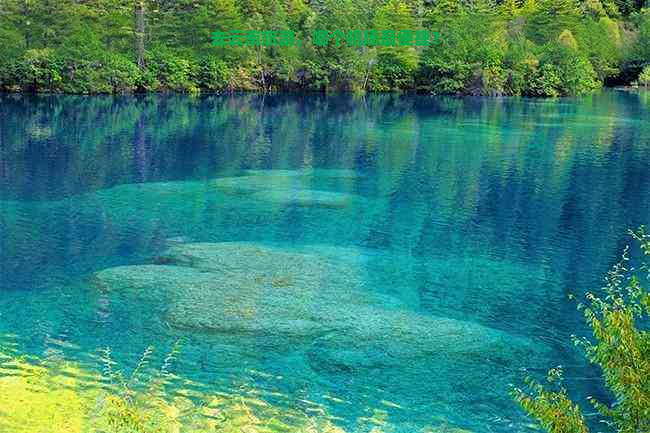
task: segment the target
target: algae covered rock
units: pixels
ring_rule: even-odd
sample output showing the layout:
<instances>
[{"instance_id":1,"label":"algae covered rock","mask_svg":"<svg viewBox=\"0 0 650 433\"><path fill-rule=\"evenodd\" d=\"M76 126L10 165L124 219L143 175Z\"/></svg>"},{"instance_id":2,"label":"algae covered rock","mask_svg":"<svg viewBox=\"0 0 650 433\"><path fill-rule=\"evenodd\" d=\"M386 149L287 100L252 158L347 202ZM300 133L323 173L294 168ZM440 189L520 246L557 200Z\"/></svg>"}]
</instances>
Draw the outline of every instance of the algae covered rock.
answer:
<instances>
[{"instance_id":1,"label":"algae covered rock","mask_svg":"<svg viewBox=\"0 0 650 433\"><path fill-rule=\"evenodd\" d=\"M214 277L225 279L232 283L238 281L260 290L269 290L278 295L284 290L290 292L294 297L308 300L315 305L321 301L324 308L335 303L348 302L360 304L375 303L402 306L399 300L366 291L362 279L364 275L363 262L355 263L339 260L332 256L320 255L313 251L308 252L289 248L246 242L225 242L221 243L192 243L173 246L159 256L157 262L166 265L184 266L218 275Z\"/></svg>"},{"instance_id":2,"label":"algae covered rock","mask_svg":"<svg viewBox=\"0 0 650 433\"><path fill-rule=\"evenodd\" d=\"M125 294L143 299L160 300L169 295L180 294L183 287L193 286L199 289L204 288L208 289L215 279L213 275L189 267L168 265L130 265L126 266L119 266L105 269L96 273L93 278L94 284L101 290L118 294Z\"/></svg>"},{"instance_id":3,"label":"algae covered rock","mask_svg":"<svg viewBox=\"0 0 650 433\"><path fill-rule=\"evenodd\" d=\"M164 319L172 326L197 332L224 333L252 333L258 335L315 335L343 326L346 321L355 320L356 310L373 305L383 308L398 308L403 306L400 300L363 291L360 270L349 263L342 263L312 254L286 250L252 243L234 242L230 243L195 243L174 245L157 259L160 264L113 267L96 273L94 279L96 285L102 289L139 299L160 303L165 312Z\"/></svg>"},{"instance_id":4,"label":"algae covered rock","mask_svg":"<svg viewBox=\"0 0 650 433\"><path fill-rule=\"evenodd\" d=\"M157 303L163 315L162 319L177 328L190 329L195 332L209 332L235 334L239 333L299 335L309 335L322 329L320 325L308 319L309 305L298 298L280 290L288 281L275 278L263 279L245 275L238 279L231 274L207 272L184 266L156 265L136 265L110 268L96 274L94 280L98 287L134 299Z\"/></svg>"},{"instance_id":5,"label":"algae covered rock","mask_svg":"<svg viewBox=\"0 0 650 433\"><path fill-rule=\"evenodd\" d=\"M255 192L271 190L292 190L309 189L311 184L316 180L321 179L328 180L335 179L339 177L346 178L351 178L351 172L344 170L246 170L243 175L218 178L210 181L209 185L213 188L227 194L236 195L242 195L251 194Z\"/></svg>"},{"instance_id":6,"label":"algae covered rock","mask_svg":"<svg viewBox=\"0 0 650 433\"><path fill-rule=\"evenodd\" d=\"M312 178L335 179L356 179L361 175L355 170L347 169L325 168L302 168L304 169L290 170L284 170L280 169L272 170L255 169L247 170L245 173L249 175L268 176L270 175Z\"/></svg>"},{"instance_id":7,"label":"algae covered rock","mask_svg":"<svg viewBox=\"0 0 650 433\"><path fill-rule=\"evenodd\" d=\"M190 243L175 245L164 252L156 259L157 263L184 266L215 273L241 274L242 277L263 275L302 274L302 278L315 278L326 270L328 263L312 254L304 254L255 243L243 242L224 242L222 243Z\"/></svg>"},{"instance_id":8,"label":"algae covered rock","mask_svg":"<svg viewBox=\"0 0 650 433\"><path fill-rule=\"evenodd\" d=\"M413 293L400 293L394 289L399 287L407 279L405 275L391 272L390 284L392 290L377 291L381 286L379 280L387 278L385 271L390 265L395 263L395 259L373 250L357 248L329 247L321 244L310 247L291 248L286 246L277 246L248 242L224 242L222 243L190 243L174 245L157 257L156 263L169 265L184 266L208 272L229 274L238 279L253 278L253 285L268 284L274 287L293 286L300 287L302 292L309 291L316 291L323 295L343 296L344 300L352 296L360 297L360 303L366 303L370 300L380 302L384 306L396 305L402 307L405 301L413 297ZM394 296L385 296L389 292L393 292Z\"/></svg>"}]
</instances>

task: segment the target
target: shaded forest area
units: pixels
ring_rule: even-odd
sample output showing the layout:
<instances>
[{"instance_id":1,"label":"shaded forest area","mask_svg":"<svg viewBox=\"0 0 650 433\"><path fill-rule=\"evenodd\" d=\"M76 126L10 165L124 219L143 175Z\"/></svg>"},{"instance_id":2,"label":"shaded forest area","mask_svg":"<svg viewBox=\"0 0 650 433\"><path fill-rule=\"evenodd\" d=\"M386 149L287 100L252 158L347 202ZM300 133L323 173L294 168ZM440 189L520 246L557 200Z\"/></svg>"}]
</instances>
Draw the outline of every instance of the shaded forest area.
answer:
<instances>
[{"instance_id":1,"label":"shaded forest area","mask_svg":"<svg viewBox=\"0 0 650 433\"><path fill-rule=\"evenodd\" d=\"M273 91L416 91L443 94L553 96L583 94L607 85L650 82L650 4L643 0L249 0L0 0L0 90L15 92L111 93L167 91L188 92L210 92L240 90ZM396 46L316 46L311 42L314 30L345 31L355 29L426 29L440 32L439 43L426 47ZM302 44L290 47L266 46L211 46L212 31L251 30L293 30Z\"/></svg>"}]
</instances>

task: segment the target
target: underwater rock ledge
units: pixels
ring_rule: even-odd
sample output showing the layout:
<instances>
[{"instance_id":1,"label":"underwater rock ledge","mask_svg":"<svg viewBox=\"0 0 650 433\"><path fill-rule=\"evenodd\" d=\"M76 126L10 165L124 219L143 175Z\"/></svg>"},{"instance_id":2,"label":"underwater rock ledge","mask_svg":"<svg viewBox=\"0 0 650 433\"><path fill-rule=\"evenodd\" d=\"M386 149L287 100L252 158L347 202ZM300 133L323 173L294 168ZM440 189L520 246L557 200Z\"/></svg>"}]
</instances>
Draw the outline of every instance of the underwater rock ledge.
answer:
<instances>
[{"instance_id":1,"label":"underwater rock ledge","mask_svg":"<svg viewBox=\"0 0 650 433\"><path fill-rule=\"evenodd\" d=\"M228 242L224 243L190 243L174 245L157 258L157 264L114 267L98 272L95 276L96 285L104 290L119 291L134 298L160 303L164 308L163 319L175 328L195 333L229 335L240 334L297 338L307 345L308 358L321 369L347 369L397 367L415 362L438 359L444 364L466 359L488 363L530 365L546 349L528 340L472 322L430 315L410 310L400 299L364 290L359 270L349 262L340 262L311 253L302 253L253 243Z\"/></svg>"}]
</instances>

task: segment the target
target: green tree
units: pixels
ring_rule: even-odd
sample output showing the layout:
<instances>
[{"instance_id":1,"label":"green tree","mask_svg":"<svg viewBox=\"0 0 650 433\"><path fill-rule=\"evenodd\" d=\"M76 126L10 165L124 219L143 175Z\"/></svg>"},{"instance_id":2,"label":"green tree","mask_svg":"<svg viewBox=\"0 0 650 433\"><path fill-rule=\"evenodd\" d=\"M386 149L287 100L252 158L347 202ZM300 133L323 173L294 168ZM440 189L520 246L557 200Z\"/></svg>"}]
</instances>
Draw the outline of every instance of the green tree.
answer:
<instances>
[{"instance_id":1,"label":"green tree","mask_svg":"<svg viewBox=\"0 0 650 433\"><path fill-rule=\"evenodd\" d=\"M540 67L533 77L530 93L536 96L558 96L582 94L592 91L600 86L596 73L584 52L580 50L580 46L570 30L564 30L558 37L556 41L545 45L540 54Z\"/></svg>"},{"instance_id":2,"label":"green tree","mask_svg":"<svg viewBox=\"0 0 650 433\"><path fill-rule=\"evenodd\" d=\"M620 30L617 22L605 16L601 16L598 20L588 19L584 21L581 31L578 36L583 50L593 67L599 80L602 81L608 77L617 75L619 72L619 65L623 48Z\"/></svg>"},{"instance_id":3,"label":"green tree","mask_svg":"<svg viewBox=\"0 0 650 433\"><path fill-rule=\"evenodd\" d=\"M373 69L371 88L377 90L410 89L414 84L414 73L418 65L418 57L415 46L415 37L410 42L414 46L383 46L377 49L377 61ZM400 0L391 0L378 10L373 22L373 28L384 30L393 30L397 33L401 30L410 30L415 31L416 27L412 11L408 4Z\"/></svg>"},{"instance_id":4,"label":"green tree","mask_svg":"<svg viewBox=\"0 0 650 433\"><path fill-rule=\"evenodd\" d=\"M638 16L638 34L632 51L632 62L642 65L650 64L650 8L646 8L641 11Z\"/></svg>"},{"instance_id":5,"label":"green tree","mask_svg":"<svg viewBox=\"0 0 650 433\"><path fill-rule=\"evenodd\" d=\"M503 62L507 46L505 25L493 2L486 0L473 3L473 8L463 9L451 16L436 12L430 15L426 23L428 28L440 28L441 42L426 49L422 55L419 78L420 86L438 93L502 94L504 90L506 75L503 69Z\"/></svg>"},{"instance_id":6,"label":"green tree","mask_svg":"<svg viewBox=\"0 0 650 433\"><path fill-rule=\"evenodd\" d=\"M539 60L534 52L534 44L521 35L511 40L504 55L504 67L507 73L504 85L504 89L506 93L512 95L537 94L541 96L557 96L548 93L548 89L542 90L531 91L532 87L531 78L539 75L537 69L539 64Z\"/></svg>"},{"instance_id":7,"label":"green tree","mask_svg":"<svg viewBox=\"0 0 650 433\"><path fill-rule=\"evenodd\" d=\"M325 46L315 46L308 42L307 58L305 68L311 82L311 87L321 90L347 89L351 90L357 88L365 82L365 73L372 58L371 50L367 47L349 46L345 43L337 47L332 43ZM324 0L320 10L307 24L307 33L310 39L314 30L325 30L330 31L337 30L344 31L348 29L364 29L369 28L369 22L363 8L357 2L350 0Z\"/></svg>"},{"instance_id":8,"label":"green tree","mask_svg":"<svg viewBox=\"0 0 650 433\"><path fill-rule=\"evenodd\" d=\"M136 63L140 69L144 69L145 65L145 40L146 36L145 23L146 17L145 0L134 0L134 22L135 20L134 31L135 59Z\"/></svg>"},{"instance_id":9,"label":"green tree","mask_svg":"<svg viewBox=\"0 0 650 433\"><path fill-rule=\"evenodd\" d=\"M569 29L573 34L578 30L581 18L581 11L576 0L538 0L534 9L528 18L526 25L526 36L531 40L537 44L542 45L551 41L555 41L562 31Z\"/></svg>"},{"instance_id":10,"label":"green tree","mask_svg":"<svg viewBox=\"0 0 650 433\"><path fill-rule=\"evenodd\" d=\"M20 83L27 88L39 91L59 91L62 80L62 66L56 57L54 49L48 48L39 49L35 48L25 51L21 59L20 72Z\"/></svg>"}]
</instances>

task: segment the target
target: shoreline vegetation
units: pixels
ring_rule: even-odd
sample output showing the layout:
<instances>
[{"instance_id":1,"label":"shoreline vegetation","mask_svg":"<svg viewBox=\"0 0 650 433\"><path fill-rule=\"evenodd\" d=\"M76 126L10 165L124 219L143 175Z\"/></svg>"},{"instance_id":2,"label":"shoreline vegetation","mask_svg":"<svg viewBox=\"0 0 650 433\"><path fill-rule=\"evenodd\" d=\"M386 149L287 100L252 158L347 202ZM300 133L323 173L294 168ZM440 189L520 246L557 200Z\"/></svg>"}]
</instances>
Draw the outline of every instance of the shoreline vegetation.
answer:
<instances>
[{"instance_id":1,"label":"shoreline vegetation","mask_svg":"<svg viewBox=\"0 0 650 433\"><path fill-rule=\"evenodd\" d=\"M0 92L95 94L167 92L186 93L248 91L271 92L375 92L398 91L460 95L556 97L585 94L607 86L650 86L650 5L641 0L472 0L463 2L448 0L325 0L317 2L304 0L181 0L96 0L88 3L71 0L4 0L0 14ZM428 47L400 46L317 46L311 41L315 30L380 29L396 30L417 28L440 32L439 42ZM215 31L290 29L302 43L298 46L211 46L211 34Z\"/></svg>"}]
</instances>

